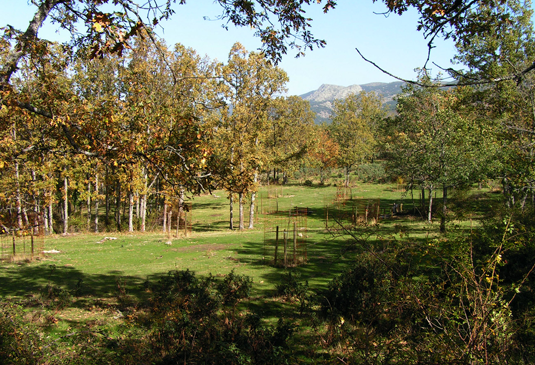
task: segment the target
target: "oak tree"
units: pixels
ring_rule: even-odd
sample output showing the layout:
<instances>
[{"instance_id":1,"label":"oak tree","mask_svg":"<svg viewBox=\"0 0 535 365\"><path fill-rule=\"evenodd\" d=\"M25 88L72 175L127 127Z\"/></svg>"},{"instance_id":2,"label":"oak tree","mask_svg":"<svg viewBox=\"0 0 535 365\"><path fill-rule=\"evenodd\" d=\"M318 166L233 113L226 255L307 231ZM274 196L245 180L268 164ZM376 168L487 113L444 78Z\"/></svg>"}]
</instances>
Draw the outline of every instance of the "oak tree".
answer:
<instances>
[{"instance_id":1,"label":"oak tree","mask_svg":"<svg viewBox=\"0 0 535 365\"><path fill-rule=\"evenodd\" d=\"M376 145L375 133L374 129L386 115L386 109L383 107L381 97L374 93L360 92L362 93L349 95L344 99L334 101L334 109L331 117L332 123L329 128L330 134L339 146L339 158L338 162L339 166L344 167L346 172L345 186L349 186L349 176L352 167L365 161L373 155Z\"/></svg>"}]
</instances>

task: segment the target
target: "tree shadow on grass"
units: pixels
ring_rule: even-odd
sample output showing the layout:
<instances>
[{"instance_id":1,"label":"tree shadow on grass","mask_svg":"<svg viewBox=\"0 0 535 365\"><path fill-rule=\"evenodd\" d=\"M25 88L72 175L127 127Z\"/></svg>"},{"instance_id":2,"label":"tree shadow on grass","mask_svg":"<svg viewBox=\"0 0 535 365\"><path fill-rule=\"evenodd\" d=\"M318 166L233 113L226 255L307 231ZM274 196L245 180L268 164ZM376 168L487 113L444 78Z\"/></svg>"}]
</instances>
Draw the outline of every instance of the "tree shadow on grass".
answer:
<instances>
[{"instance_id":1,"label":"tree shadow on grass","mask_svg":"<svg viewBox=\"0 0 535 365\"><path fill-rule=\"evenodd\" d=\"M25 263L17 266L5 267L0 288L0 297L6 297L10 296L21 297L33 294L43 293L47 286L60 288L76 293L81 296L112 296L116 294L118 290L118 281L128 286L128 291L137 294L142 291L135 288L140 288L145 279L133 276L124 276L121 271L111 271L107 273L99 274L88 274L72 267L51 265L44 263Z\"/></svg>"},{"instance_id":2,"label":"tree shadow on grass","mask_svg":"<svg viewBox=\"0 0 535 365\"><path fill-rule=\"evenodd\" d=\"M228 230L229 224L230 223L226 220L221 220L217 221L213 221L209 222L205 221L201 222L198 222L193 225L193 231L198 232L207 232L224 231Z\"/></svg>"}]
</instances>

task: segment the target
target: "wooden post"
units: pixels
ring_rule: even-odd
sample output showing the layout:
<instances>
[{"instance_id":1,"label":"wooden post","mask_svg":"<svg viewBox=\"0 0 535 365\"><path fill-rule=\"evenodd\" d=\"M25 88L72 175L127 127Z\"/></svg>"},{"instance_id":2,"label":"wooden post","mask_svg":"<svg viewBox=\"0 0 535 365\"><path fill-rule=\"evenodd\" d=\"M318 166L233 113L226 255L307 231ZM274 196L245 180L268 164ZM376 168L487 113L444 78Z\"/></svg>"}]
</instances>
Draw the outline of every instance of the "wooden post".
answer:
<instances>
[{"instance_id":1,"label":"wooden post","mask_svg":"<svg viewBox=\"0 0 535 365\"><path fill-rule=\"evenodd\" d=\"M380 215L380 199L377 203L377 207L376 212L377 210L376 217L376 223L380 222L379 221Z\"/></svg>"},{"instance_id":2,"label":"wooden post","mask_svg":"<svg viewBox=\"0 0 535 365\"><path fill-rule=\"evenodd\" d=\"M30 230L31 238L31 257L33 261L34 253L34 236L33 229Z\"/></svg>"},{"instance_id":3,"label":"wooden post","mask_svg":"<svg viewBox=\"0 0 535 365\"><path fill-rule=\"evenodd\" d=\"M294 265L297 265L297 224L298 223L294 222L293 242L293 259Z\"/></svg>"},{"instance_id":4,"label":"wooden post","mask_svg":"<svg viewBox=\"0 0 535 365\"><path fill-rule=\"evenodd\" d=\"M326 208L326 231L328 228L329 214L329 210L327 206Z\"/></svg>"},{"instance_id":5,"label":"wooden post","mask_svg":"<svg viewBox=\"0 0 535 365\"><path fill-rule=\"evenodd\" d=\"M283 234L284 236L284 266L286 269L287 265L287 232L285 229Z\"/></svg>"},{"instance_id":6,"label":"wooden post","mask_svg":"<svg viewBox=\"0 0 535 365\"><path fill-rule=\"evenodd\" d=\"M276 231L275 246L274 263L275 267L277 264L278 249L279 239L279 226L276 226Z\"/></svg>"},{"instance_id":7,"label":"wooden post","mask_svg":"<svg viewBox=\"0 0 535 365\"><path fill-rule=\"evenodd\" d=\"M16 253L16 246L15 235L15 231L16 230L12 229L13 237L13 257L15 257Z\"/></svg>"}]
</instances>

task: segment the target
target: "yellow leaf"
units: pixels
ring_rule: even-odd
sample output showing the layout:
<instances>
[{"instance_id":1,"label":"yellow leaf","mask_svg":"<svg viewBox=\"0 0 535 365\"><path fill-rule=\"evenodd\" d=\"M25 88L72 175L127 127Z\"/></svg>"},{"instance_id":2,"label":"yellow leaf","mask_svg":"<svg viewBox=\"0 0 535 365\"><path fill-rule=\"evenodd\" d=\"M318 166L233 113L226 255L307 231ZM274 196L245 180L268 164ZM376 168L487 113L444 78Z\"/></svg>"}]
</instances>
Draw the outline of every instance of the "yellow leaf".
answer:
<instances>
[{"instance_id":1,"label":"yellow leaf","mask_svg":"<svg viewBox=\"0 0 535 365\"><path fill-rule=\"evenodd\" d=\"M93 25L93 29L100 33L103 32L103 29L101 24L96 22Z\"/></svg>"}]
</instances>

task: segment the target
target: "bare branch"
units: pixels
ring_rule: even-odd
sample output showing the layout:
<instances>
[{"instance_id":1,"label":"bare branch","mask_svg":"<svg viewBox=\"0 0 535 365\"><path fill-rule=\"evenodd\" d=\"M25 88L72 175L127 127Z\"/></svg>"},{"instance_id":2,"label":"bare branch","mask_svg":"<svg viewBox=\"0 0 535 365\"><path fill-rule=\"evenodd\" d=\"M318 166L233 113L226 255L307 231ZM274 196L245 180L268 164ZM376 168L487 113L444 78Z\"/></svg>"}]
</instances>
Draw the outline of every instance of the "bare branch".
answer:
<instances>
[{"instance_id":1,"label":"bare branch","mask_svg":"<svg viewBox=\"0 0 535 365\"><path fill-rule=\"evenodd\" d=\"M513 80L517 81L517 85L520 84L525 75L535 69L535 62L520 73L511 74L507 76L503 77L487 79L474 79L467 76L456 70L450 68L446 70L455 74L460 78L473 80L469 81L446 83L435 83L432 85L426 84L416 81L402 78L391 73L382 68L372 61L368 59L362 54L358 48L355 48L363 60L369 63L385 74L403 82L421 87L446 87L469 86L486 85L493 84L505 81L509 81Z\"/></svg>"}]
</instances>

